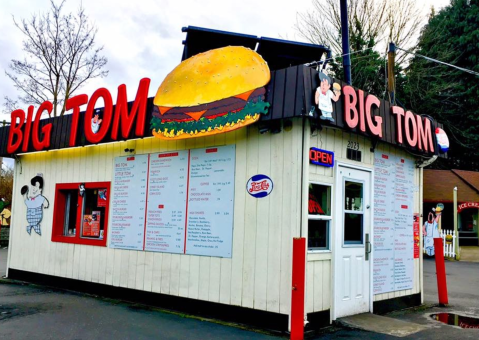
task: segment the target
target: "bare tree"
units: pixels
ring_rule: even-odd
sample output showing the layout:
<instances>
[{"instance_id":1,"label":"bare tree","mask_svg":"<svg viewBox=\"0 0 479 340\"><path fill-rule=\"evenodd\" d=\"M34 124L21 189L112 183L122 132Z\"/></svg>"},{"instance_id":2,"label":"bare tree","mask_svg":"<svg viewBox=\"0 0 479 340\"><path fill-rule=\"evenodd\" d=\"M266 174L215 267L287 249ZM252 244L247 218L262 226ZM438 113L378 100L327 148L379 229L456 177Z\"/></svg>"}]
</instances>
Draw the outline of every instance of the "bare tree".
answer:
<instances>
[{"instance_id":1,"label":"bare tree","mask_svg":"<svg viewBox=\"0 0 479 340\"><path fill-rule=\"evenodd\" d=\"M19 108L18 100L15 100L7 96L4 96L4 100L5 100L2 106L3 106L2 112L5 114L9 114L16 109Z\"/></svg>"},{"instance_id":2,"label":"bare tree","mask_svg":"<svg viewBox=\"0 0 479 340\"><path fill-rule=\"evenodd\" d=\"M388 42L392 41L397 45L405 49L414 47L421 27L425 20L422 9L418 8L415 0L348 0L348 16L350 36L360 36L365 42L374 42L375 48L380 53L386 52ZM313 10L297 14L296 29L302 37L313 43L329 46L336 55L342 55L341 42L341 22L339 0L313 0ZM398 53L398 63L403 62L405 58L404 54Z\"/></svg>"},{"instance_id":3,"label":"bare tree","mask_svg":"<svg viewBox=\"0 0 479 340\"><path fill-rule=\"evenodd\" d=\"M102 70L108 60L99 54L104 47L95 47L95 40L97 29L94 25L90 23L83 7L79 7L76 13L63 14L64 0L58 5L52 0L49 12L33 16L28 20L23 19L19 22L13 19L16 26L24 34L23 49L26 54L23 60L12 60L6 75L14 82L14 86L22 93L18 99L25 104L40 104L48 99L53 103L54 111L54 116L58 116L58 106L61 106L60 115L64 114L66 100L88 80L94 78L107 76L108 71ZM13 104L18 105L13 99L7 99L4 105L5 108L11 109Z\"/></svg>"}]
</instances>

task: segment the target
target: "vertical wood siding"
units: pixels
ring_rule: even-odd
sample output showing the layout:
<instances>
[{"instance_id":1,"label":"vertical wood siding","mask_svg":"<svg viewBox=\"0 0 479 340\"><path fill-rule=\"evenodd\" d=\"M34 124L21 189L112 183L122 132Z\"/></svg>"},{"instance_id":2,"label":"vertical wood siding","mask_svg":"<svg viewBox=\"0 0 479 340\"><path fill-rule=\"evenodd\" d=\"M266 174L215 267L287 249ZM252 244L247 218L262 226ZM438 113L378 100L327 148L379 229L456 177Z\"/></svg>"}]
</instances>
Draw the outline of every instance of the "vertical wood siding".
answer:
<instances>
[{"instance_id":1,"label":"vertical wood siding","mask_svg":"<svg viewBox=\"0 0 479 340\"><path fill-rule=\"evenodd\" d=\"M291 286L291 260L292 237L299 236L300 224L302 145L302 120L294 117L292 130L274 134L259 134L257 126L209 137L167 142L154 138L22 155L21 166L16 167L15 179L14 206L9 264L9 268L104 284L247 307L284 314L290 314ZM114 157L122 156L124 148L134 148L138 154L197 148L228 144L236 144L234 224L231 258L223 258L114 249L102 247L51 242L54 200L56 183L112 181ZM50 207L45 210L41 224L42 236L26 234L26 208L19 189L38 173L43 173L45 184L43 194L50 201ZM267 198L256 199L246 193L246 183L250 177L257 174L265 174L272 178L275 188Z\"/></svg>"},{"instance_id":2,"label":"vertical wood siding","mask_svg":"<svg viewBox=\"0 0 479 340\"><path fill-rule=\"evenodd\" d=\"M256 126L224 134L195 139L165 142L154 138L39 153L28 154L21 157L21 166L16 167L12 223L12 232L9 262L10 268L81 280L252 308L285 314L290 314L291 284L291 253L292 237L299 236L301 213L301 200L302 128L301 119L294 119L293 131L260 135ZM138 154L197 148L236 143L235 200L232 259L126 250L51 242L55 183L112 181L114 157L122 156L124 147L134 148ZM325 128L320 132L315 132L309 139L310 146L333 151L337 161L373 168L374 156L370 151L371 143L369 138L333 128ZM331 253L308 253L306 273L306 313L331 309L332 291ZM44 195L50 200L50 207L43 212L42 236L26 234L26 208L19 189L38 173L43 173L45 180ZM258 173L267 174L274 182L274 190L266 199L255 199L247 194L245 186L248 179ZM414 288L409 290L374 295L374 301L420 293L420 261L414 259ZM307 164L309 178L303 180L334 184L334 169ZM346 159L348 140L359 143L362 154L362 163ZM385 143L379 143L376 150L412 159L411 155ZM415 212L419 212L419 193L416 189L414 197ZM420 188L419 170L415 170L415 187ZM331 229L335 227L333 218Z\"/></svg>"},{"instance_id":3,"label":"vertical wood siding","mask_svg":"<svg viewBox=\"0 0 479 340\"><path fill-rule=\"evenodd\" d=\"M334 128L325 128L321 131L315 131L309 140L310 145L306 148L315 147L330 151L334 151L336 161L347 163L358 166L373 168L374 164L374 153L370 152L371 144L371 140L367 137ZM332 279L331 262L332 252L326 252L324 253L307 253L305 312L309 313L326 310L330 309L333 298L331 289ZM405 290L382 294L374 295L374 301L380 301L402 296L415 294L421 292L420 277L420 259L414 259L414 274L413 289ZM334 184L334 168L329 168L309 164L309 181ZM386 143L380 142L375 150L382 152L397 155L414 161L414 157L406 152ZM362 156L362 162L348 160L346 154L348 141L359 143ZM414 212L420 212L420 203L419 190L415 190L414 193ZM420 185L419 169L416 169L414 177L415 187L419 189ZM331 222L330 232L336 228L334 217ZM334 195L335 190L333 186L332 194ZM308 127L305 131L309 131Z\"/></svg>"}]
</instances>

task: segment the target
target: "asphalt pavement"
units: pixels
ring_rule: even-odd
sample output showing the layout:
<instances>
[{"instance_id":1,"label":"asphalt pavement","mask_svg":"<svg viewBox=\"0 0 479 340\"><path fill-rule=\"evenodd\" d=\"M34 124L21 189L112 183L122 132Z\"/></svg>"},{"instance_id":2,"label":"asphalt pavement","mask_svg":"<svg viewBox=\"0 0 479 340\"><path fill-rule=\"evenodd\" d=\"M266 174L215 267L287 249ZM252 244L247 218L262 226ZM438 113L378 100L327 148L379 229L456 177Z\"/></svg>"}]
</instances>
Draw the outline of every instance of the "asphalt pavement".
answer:
<instances>
[{"instance_id":1,"label":"asphalt pavement","mask_svg":"<svg viewBox=\"0 0 479 340\"><path fill-rule=\"evenodd\" d=\"M465 309L470 308L479 310L479 263L475 262L453 261L446 261L446 278L448 290L449 302L450 307L459 307ZM424 284L425 290L424 300L426 304L437 304L438 300L437 285L436 270L434 258L424 259Z\"/></svg>"},{"instance_id":2,"label":"asphalt pavement","mask_svg":"<svg viewBox=\"0 0 479 340\"><path fill-rule=\"evenodd\" d=\"M0 280L0 339L31 340L42 339L76 340L103 339L108 340L141 339L189 339L251 339L272 340L281 338L281 335L264 333L239 325L233 325L181 314L152 307L47 287L7 280ZM437 307L437 297L434 259L425 259L424 264L425 296L425 306L391 313L385 316L393 319L422 325L423 330L407 336L402 339L433 339L437 340L466 339L479 339L479 329L464 329L439 323L431 318L431 314L441 312L455 312L462 315L479 317L479 263L455 262L446 262L450 306L445 308ZM377 339L381 340L398 339L394 336L350 328L334 324L318 333L307 333L309 339ZM7 250L1 249L0 254L0 274L4 275L6 263ZM284 333L282 338L289 338Z\"/></svg>"},{"instance_id":3,"label":"asphalt pavement","mask_svg":"<svg viewBox=\"0 0 479 340\"><path fill-rule=\"evenodd\" d=\"M52 289L40 286L5 283L0 282L0 339L31 340L70 340L91 339L114 340L133 339L137 340L150 339L174 340L185 339L197 340L204 339L240 339L271 340L279 338L273 336L242 329L179 314L172 313L142 305L137 305L114 300L104 299L77 293Z\"/></svg>"}]
</instances>

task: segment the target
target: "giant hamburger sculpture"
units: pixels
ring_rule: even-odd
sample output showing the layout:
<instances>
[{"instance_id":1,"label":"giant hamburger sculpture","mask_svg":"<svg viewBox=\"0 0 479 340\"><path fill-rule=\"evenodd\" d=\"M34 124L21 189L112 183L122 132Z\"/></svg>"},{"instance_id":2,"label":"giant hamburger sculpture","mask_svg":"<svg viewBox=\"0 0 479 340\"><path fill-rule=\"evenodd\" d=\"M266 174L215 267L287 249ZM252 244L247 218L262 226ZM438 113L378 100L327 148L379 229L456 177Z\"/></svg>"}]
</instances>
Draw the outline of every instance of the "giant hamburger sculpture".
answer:
<instances>
[{"instance_id":1,"label":"giant hamburger sculpture","mask_svg":"<svg viewBox=\"0 0 479 340\"><path fill-rule=\"evenodd\" d=\"M155 136L164 139L179 139L206 136L231 131L253 123L259 120L261 114L266 114L270 103L264 102L265 86L270 81L270 72L266 63L260 55L247 48L230 46L212 50L194 56L184 61L173 70L164 80L158 90L153 102L155 106L151 123L151 127Z\"/></svg>"}]
</instances>

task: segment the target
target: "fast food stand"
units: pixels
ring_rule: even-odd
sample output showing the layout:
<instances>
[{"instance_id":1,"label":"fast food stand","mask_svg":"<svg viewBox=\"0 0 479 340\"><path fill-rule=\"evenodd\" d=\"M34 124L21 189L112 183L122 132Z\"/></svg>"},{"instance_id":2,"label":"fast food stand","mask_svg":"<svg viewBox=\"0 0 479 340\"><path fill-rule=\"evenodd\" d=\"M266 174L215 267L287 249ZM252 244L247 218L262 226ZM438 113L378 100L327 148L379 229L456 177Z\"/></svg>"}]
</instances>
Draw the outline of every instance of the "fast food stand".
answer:
<instances>
[{"instance_id":1,"label":"fast food stand","mask_svg":"<svg viewBox=\"0 0 479 340\"><path fill-rule=\"evenodd\" d=\"M293 238L306 238L305 292L304 307L305 319L312 325L324 325L342 316L366 312L381 312L422 303L422 261L419 249L419 224L413 218L422 208L422 169L416 166L438 152L434 133L437 123L329 77L329 84L341 90L338 101L332 101L332 121L323 120L314 100L323 70L304 65L330 54L326 47L189 27L182 60L224 46L245 46L256 50L269 65L269 75L249 90L257 96L225 91L228 75L210 72L200 77L197 66L181 74L186 81L170 84L168 91L177 91L188 82L217 82L217 90L203 90L225 95L196 105L194 110L167 108L159 98L161 85L155 98L147 98L150 79L140 80L135 101L126 104L126 86L114 90L100 89L90 96L78 95L66 104L72 114L46 119L37 119L50 105L12 113L12 127L0 129L0 156L16 159L8 269L8 277L121 296L186 310L214 310L235 320L261 324L274 329L287 330L291 313ZM184 122L195 126L225 116L209 110L226 97L264 103L262 112L208 127L182 130ZM237 67L254 79L259 64L238 66L236 50L231 56L215 52L233 75ZM215 64L207 53L196 61ZM175 122L175 129L154 124L155 118L162 124ZM94 109L97 99L102 98L106 107ZM244 124L245 117L254 117L251 125ZM232 109L227 115L241 113L241 109ZM169 112L183 118L165 118ZM264 85L264 94L253 91ZM286 59L284 51L291 51L291 59Z\"/></svg>"}]
</instances>

